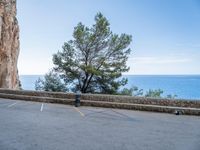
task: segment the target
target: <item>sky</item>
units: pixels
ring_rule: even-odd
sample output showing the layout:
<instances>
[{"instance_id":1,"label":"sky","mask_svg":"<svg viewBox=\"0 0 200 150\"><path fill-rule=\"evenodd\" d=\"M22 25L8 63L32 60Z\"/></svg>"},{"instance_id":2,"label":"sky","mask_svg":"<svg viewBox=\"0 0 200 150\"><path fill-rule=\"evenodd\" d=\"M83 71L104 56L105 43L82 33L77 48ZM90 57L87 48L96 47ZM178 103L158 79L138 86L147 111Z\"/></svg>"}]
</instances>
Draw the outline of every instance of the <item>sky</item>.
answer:
<instances>
[{"instance_id":1,"label":"sky","mask_svg":"<svg viewBox=\"0 0 200 150\"><path fill-rule=\"evenodd\" d=\"M131 70L125 74L140 75L147 75L151 74L161 75L194 74L200 74L200 0L17 0L17 16L20 27L20 53L18 63L19 75L39 75L47 73L53 66L52 57L58 50L62 50L63 43L72 39L73 28L80 22L88 26L94 25L94 16L100 11L109 20L112 32L119 34L124 33L133 35L133 40L130 46L132 50L131 54L127 63Z\"/></svg>"}]
</instances>

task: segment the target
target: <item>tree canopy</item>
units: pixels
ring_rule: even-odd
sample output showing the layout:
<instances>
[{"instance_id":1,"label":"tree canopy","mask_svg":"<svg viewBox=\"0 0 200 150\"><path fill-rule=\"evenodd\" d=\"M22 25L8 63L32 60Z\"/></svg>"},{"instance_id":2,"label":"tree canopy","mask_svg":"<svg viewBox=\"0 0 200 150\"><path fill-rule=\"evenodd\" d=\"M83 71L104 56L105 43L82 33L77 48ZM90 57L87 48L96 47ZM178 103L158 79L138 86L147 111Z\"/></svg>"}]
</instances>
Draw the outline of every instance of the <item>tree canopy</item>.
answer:
<instances>
[{"instance_id":1,"label":"tree canopy","mask_svg":"<svg viewBox=\"0 0 200 150\"><path fill-rule=\"evenodd\" d=\"M92 27L88 27L80 23L74 28L73 39L69 41L64 43L62 50L53 55L54 70L59 73L61 78L63 79L66 84L70 86L73 91L79 90L83 93L97 93L116 94L120 86L127 84L127 78L120 78L123 72L128 72L129 68L126 63L131 50L129 46L132 40L132 35L123 34L119 35L115 34L111 31L109 22L101 13L97 13L95 17L95 23Z\"/></svg>"}]
</instances>

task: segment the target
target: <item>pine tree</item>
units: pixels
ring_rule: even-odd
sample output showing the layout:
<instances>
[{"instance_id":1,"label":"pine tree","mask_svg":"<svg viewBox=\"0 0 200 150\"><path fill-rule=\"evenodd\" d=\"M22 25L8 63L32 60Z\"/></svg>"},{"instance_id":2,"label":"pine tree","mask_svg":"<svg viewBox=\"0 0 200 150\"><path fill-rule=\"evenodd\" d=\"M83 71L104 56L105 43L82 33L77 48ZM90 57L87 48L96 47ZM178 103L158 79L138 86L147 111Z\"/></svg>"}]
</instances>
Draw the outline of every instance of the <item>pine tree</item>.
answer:
<instances>
[{"instance_id":1,"label":"pine tree","mask_svg":"<svg viewBox=\"0 0 200 150\"><path fill-rule=\"evenodd\" d=\"M84 93L99 93L114 94L118 91L120 86L127 84L127 78L120 78L123 72L128 72L129 68L126 64L129 55L132 49L128 48L132 40L132 36L125 34L118 35L111 32L109 21L99 12L95 17L95 24L90 28L80 23L74 28L73 39L63 44L62 50L53 55L54 70L60 74L61 74L61 77L65 82L67 84L74 89L74 91L78 90Z\"/></svg>"}]
</instances>

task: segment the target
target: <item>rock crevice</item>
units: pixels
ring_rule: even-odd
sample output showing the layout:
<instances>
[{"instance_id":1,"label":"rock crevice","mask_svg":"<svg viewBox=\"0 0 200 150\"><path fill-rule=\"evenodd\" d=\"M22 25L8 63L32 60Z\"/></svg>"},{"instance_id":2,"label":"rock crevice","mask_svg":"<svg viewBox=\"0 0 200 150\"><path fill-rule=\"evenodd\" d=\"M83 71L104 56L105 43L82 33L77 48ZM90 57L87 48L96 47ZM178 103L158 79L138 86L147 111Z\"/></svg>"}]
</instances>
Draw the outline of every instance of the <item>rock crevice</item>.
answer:
<instances>
[{"instance_id":1,"label":"rock crevice","mask_svg":"<svg viewBox=\"0 0 200 150\"><path fill-rule=\"evenodd\" d=\"M19 87L19 80L17 67L17 63L19 52L19 29L18 22L16 16L16 0L0 0L0 88L18 89Z\"/></svg>"}]
</instances>

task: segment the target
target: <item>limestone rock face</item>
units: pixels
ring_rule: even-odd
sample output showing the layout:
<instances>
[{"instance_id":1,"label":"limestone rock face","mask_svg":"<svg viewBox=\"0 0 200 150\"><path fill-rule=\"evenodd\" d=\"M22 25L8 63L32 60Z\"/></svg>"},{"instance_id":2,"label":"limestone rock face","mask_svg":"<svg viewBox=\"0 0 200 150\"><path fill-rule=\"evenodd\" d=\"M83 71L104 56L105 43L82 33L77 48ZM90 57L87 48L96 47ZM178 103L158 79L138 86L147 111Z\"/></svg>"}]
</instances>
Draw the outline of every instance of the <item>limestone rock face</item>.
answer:
<instances>
[{"instance_id":1,"label":"limestone rock face","mask_svg":"<svg viewBox=\"0 0 200 150\"><path fill-rule=\"evenodd\" d=\"M19 52L19 29L18 22L16 18L16 0L0 0L0 88L18 89L19 87L19 79L18 74L17 63Z\"/></svg>"}]
</instances>

